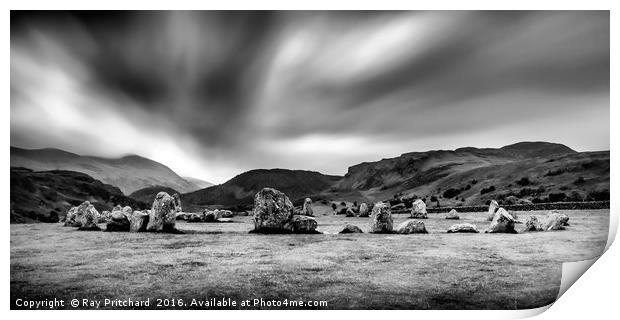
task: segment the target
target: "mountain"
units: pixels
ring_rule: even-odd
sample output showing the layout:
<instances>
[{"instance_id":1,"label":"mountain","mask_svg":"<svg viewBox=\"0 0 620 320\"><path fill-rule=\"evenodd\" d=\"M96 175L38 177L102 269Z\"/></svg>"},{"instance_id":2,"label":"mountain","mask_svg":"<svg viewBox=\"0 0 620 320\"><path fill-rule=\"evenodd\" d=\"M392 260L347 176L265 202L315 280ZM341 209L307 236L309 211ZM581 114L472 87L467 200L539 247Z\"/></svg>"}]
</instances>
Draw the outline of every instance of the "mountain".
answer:
<instances>
[{"instance_id":1,"label":"mountain","mask_svg":"<svg viewBox=\"0 0 620 320\"><path fill-rule=\"evenodd\" d=\"M136 191L130 194L129 197L135 200L147 203L152 204L157 194L162 191L166 192L170 195L174 195L174 194L179 192L171 188L163 186L154 186L152 187L147 187Z\"/></svg>"},{"instance_id":2,"label":"mountain","mask_svg":"<svg viewBox=\"0 0 620 320\"><path fill-rule=\"evenodd\" d=\"M596 192L609 192L609 151L579 153L563 145L544 142L523 142L499 148L477 148L469 147L452 150L441 150L407 153L398 157L363 163L350 167L343 179L336 184L335 190L356 190L374 201L389 199L395 196L415 196L430 198L438 198L441 205L471 204L479 204L492 199L516 199L541 201L550 196L556 200L563 193L567 199L586 199L590 197L597 197Z\"/></svg>"},{"instance_id":3,"label":"mountain","mask_svg":"<svg viewBox=\"0 0 620 320\"><path fill-rule=\"evenodd\" d=\"M37 221L48 222L57 222L72 206L76 206L86 200L90 201L99 211L109 210L115 205L119 204L123 206L128 205L135 209L143 209L148 208L148 204L128 198L118 188L95 179L85 174L78 172L61 170L43 171L34 171L24 168L11 167L10 179L11 223L20 223Z\"/></svg>"},{"instance_id":4,"label":"mountain","mask_svg":"<svg viewBox=\"0 0 620 320\"><path fill-rule=\"evenodd\" d=\"M129 194L137 190L147 187L161 185L183 192L189 192L201 189L197 185L182 178L169 168L155 161L135 155L112 159L90 156L83 156L57 149L44 149L28 150L15 147L11 147L11 166L28 168L36 171L59 170L65 170L81 172L105 183L119 187L124 194Z\"/></svg>"},{"instance_id":5,"label":"mountain","mask_svg":"<svg viewBox=\"0 0 620 320\"><path fill-rule=\"evenodd\" d=\"M311 195L318 194L332 186L335 182L339 181L342 177L325 175L320 173L311 171L279 169L259 169L249 171L241 174L222 184L189 193L183 194L181 198L183 203L187 203L197 205L212 205L216 204L228 206L252 204L255 194L263 188L270 187L277 189L283 192L293 201Z\"/></svg>"},{"instance_id":6,"label":"mountain","mask_svg":"<svg viewBox=\"0 0 620 320\"><path fill-rule=\"evenodd\" d=\"M214 185L213 183L199 179L191 177L188 177L184 176L183 179L193 184L199 188L197 189L203 189Z\"/></svg>"}]
</instances>

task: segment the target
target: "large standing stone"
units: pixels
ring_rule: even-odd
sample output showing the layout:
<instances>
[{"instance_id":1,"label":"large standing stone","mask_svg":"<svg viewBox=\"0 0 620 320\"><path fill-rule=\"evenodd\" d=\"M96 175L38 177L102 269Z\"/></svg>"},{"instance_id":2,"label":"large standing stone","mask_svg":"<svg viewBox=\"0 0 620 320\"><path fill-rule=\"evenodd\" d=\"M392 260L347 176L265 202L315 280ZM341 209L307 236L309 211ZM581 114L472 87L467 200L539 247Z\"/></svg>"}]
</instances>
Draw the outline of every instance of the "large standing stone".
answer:
<instances>
[{"instance_id":1,"label":"large standing stone","mask_svg":"<svg viewBox=\"0 0 620 320\"><path fill-rule=\"evenodd\" d=\"M288 225L286 229L291 229L293 233L299 233L304 234L311 233L309 234L321 233L316 230L318 226L318 224L314 218L308 216L294 215L290 222L287 224L291 224L289 228Z\"/></svg>"},{"instance_id":2,"label":"large standing stone","mask_svg":"<svg viewBox=\"0 0 620 320\"><path fill-rule=\"evenodd\" d=\"M342 234L353 233L363 233L363 231L358 227L354 225L346 224L338 233Z\"/></svg>"},{"instance_id":3,"label":"large standing stone","mask_svg":"<svg viewBox=\"0 0 620 320\"><path fill-rule=\"evenodd\" d=\"M359 217L368 217L369 215L369 209L367 204L363 202L360 204L359 211Z\"/></svg>"},{"instance_id":4,"label":"large standing stone","mask_svg":"<svg viewBox=\"0 0 620 320\"><path fill-rule=\"evenodd\" d=\"M294 207L289 199L284 193L272 188L264 188L255 195L253 216L255 228L252 232L263 233L279 233L292 232L292 225L289 223L293 216Z\"/></svg>"},{"instance_id":5,"label":"large standing stone","mask_svg":"<svg viewBox=\"0 0 620 320\"><path fill-rule=\"evenodd\" d=\"M383 202L379 202L373 207L370 226L370 232L375 233L391 233L393 228L393 220L392 218L389 204Z\"/></svg>"},{"instance_id":6,"label":"large standing stone","mask_svg":"<svg viewBox=\"0 0 620 320\"><path fill-rule=\"evenodd\" d=\"M472 224L466 223L462 223L464 224L456 224L451 226L447 231L447 233L477 233L479 232L476 226Z\"/></svg>"},{"instance_id":7,"label":"large standing stone","mask_svg":"<svg viewBox=\"0 0 620 320\"><path fill-rule=\"evenodd\" d=\"M499 204L495 200L491 200L489 206L487 217L487 221L492 221L498 208L499 208Z\"/></svg>"},{"instance_id":8,"label":"large standing stone","mask_svg":"<svg viewBox=\"0 0 620 320\"><path fill-rule=\"evenodd\" d=\"M453 209L446 215L445 219L459 220L460 218L457 211L454 209Z\"/></svg>"},{"instance_id":9,"label":"large standing stone","mask_svg":"<svg viewBox=\"0 0 620 320\"><path fill-rule=\"evenodd\" d=\"M484 233L517 233L514 228L514 225L516 221L513 216L504 209L500 207L496 212L494 217L489 228Z\"/></svg>"},{"instance_id":10,"label":"large standing stone","mask_svg":"<svg viewBox=\"0 0 620 320\"><path fill-rule=\"evenodd\" d=\"M175 225L176 216L177 210L176 206L177 200L165 192L159 192L154 200L150 214L147 227L147 231L160 232L176 232Z\"/></svg>"},{"instance_id":11,"label":"large standing stone","mask_svg":"<svg viewBox=\"0 0 620 320\"><path fill-rule=\"evenodd\" d=\"M303 205L302 211L302 215L309 216L314 216L313 211L312 204L312 200L309 198L305 198Z\"/></svg>"},{"instance_id":12,"label":"large standing stone","mask_svg":"<svg viewBox=\"0 0 620 320\"><path fill-rule=\"evenodd\" d=\"M413 201L410 218L426 219L427 217L427 211L425 202L420 199L415 200L417 201Z\"/></svg>"},{"instance_id":13,"label":"large standing stone","mask_svg":"<svg viewBox=\"0 0 620 320\"><path fill-rule=\"evenodd\" d=\"M98 211L87 201L86 201L78 207L78 216L79 226L78 230L83 231L99 231L101 230L97 225L98 220L100 215Z\"/></svg>"},{"instance_id":14,"label":"large standing stone","mask_svg":"<svg viewBox=\"0 0 620 320\"><path fill-rule=\"evenodd\" d=\"M177 212L181 212L182 210L182 208L180 196L178 193L176 193L173 195L175 207Z\"/></svg>"},{"instance_id":15,"label":"large standing stone","mask_svg":"<svg viewBox=\"0 0 620 320\"><path fill-rule=\"evenodd\" d=\"M423 233L428 233L423 222L414 220L408 220L398 225L396 232L402 234Z\"/></svg>"},{"instance_id":16,"label":"large standing stone","mask_svg":"<svg viewBox=\"0 0 620 320\"><path fill-rule=\"evenodd\" d=\"M132 214L131 214L127 217L130 223L130 232L143 232L147 231L147 227L149 219L149 214L144 212L138 211L133 211Z\"/></svg>"}]
</instances>

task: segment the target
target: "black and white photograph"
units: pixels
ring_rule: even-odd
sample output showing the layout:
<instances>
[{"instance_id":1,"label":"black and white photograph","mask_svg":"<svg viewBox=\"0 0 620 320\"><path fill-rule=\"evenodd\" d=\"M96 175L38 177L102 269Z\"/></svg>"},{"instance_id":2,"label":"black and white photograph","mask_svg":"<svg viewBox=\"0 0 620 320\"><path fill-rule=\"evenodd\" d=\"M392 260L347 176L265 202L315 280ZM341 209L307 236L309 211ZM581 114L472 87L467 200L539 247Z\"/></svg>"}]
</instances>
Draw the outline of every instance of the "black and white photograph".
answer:
<instances>
[{"instance_id":1,"label":"black and white photograph","mask_svg":"<svg viewBox=\"0 0 620 320\"><path fill-rule=\"evenodd\" d=\"M605 252L610 231L610 11L470 10L222 10L48 11L10 10L10 168L10 310L42 310L528 310L552 305L561 294L563 263L595 259Z\"/></svg>"}]
</instances>

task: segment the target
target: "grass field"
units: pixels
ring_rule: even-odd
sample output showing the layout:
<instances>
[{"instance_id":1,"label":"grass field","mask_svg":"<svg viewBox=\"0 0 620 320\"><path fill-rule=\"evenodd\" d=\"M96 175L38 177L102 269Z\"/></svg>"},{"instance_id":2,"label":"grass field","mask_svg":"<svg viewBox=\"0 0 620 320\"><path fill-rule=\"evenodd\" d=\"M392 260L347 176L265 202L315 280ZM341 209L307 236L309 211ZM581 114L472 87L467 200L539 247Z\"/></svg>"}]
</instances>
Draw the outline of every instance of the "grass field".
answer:
<instances>
[{"instance_id":1,"label":"grass field","mask_svg":"<svg viewBox=\"0 0 620 320\"><path fill-rule=\"evenodd\" d=\"M324 300L328 304L320 309L518 309L539 307L554 302L559 289L561 276L561 263L592 258L600 254L606 244L610 210L586 210L581 211L565 211L570 217L570 227L564 231L515 234L446 234L447 227L455 223L474 222L482 232L488 224L483 213L461 213L460 221L446 220L439 214L431 214L425 222L429 234L401 235L370 234L270 235L247 234L252 228L251 217L235 217L233 223L210 224L206 223L192 224L181 222L176 226L188 234L81 232L55 224L11 224L10 246L11 304L14 309L15 299L68 299L181 298L185 300L213 298L284 300ZM320 231L334 233L347 221L367 231L369 218L348 218L340 216L321 216L317 218ZM546 212L518 212L523 222L528 215L544 216ZM407 219L405 215L395 215L395 225Z\"/></svg>"}]
</instances>

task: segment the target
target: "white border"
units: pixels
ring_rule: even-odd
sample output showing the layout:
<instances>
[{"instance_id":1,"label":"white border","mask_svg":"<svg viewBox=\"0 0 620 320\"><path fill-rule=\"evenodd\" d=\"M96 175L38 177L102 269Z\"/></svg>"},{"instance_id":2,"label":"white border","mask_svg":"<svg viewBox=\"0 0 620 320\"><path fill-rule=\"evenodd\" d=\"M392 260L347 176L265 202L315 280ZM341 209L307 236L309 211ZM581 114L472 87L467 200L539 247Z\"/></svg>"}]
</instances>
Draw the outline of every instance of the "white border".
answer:
<instances>
[{"instance_id":1,"label":"white border","mask_svg":"<svg viewBox=\"0 0 620 320\"><path fill-rule=\"evenodd\" d=\"M611 10L611 94L610 123L619 123L617 108L615 107L617 83L617 65L612 58L618 56L617 41L618 34L617 12L617 1L538 1L525 0L512 2L484 1L440 1L424 2L384 0L378 1L359 0L350 2L317 0L305 3L272 0L252 1L234 0L223 2L187 1L182 0L168 1L155 0L130 2L126 0L107 0L100 3L72 0L49 1L39 0L35 1L5 1L1 4L5 9L2 19L4 27L2 34L5 46L10 46L10 30L9 9L215 9L324 9L377 10L394 9L439 10L478 10L487 9L514 10ZM617 272L620 268L620 253L617 245L609 247L611 241L607 243L609 250L546 312L540 315L541 319L590 318L610 318L617 313L616 306L618 289L620 282ZM184 318L255 317L274 319L294 317L304 319L314 318L318 315L337 318L348 316L354 317L379 316L378 312L360 311L323 311L319 313L303 311L211 311L207 312L177 311L146 311L138 316L157 317L180 316ZM10 253L10 226L5 216L2 268L6 287L0 292L0 300L3 304L4 317L47 318L108 318L109 314L93 311L9 311ZM387 316L417 316L444 319L463 318L490 319L530 317L548 309L541 308L536 310L514 311L387 311ZM1 167L9 168L10 122L10 50L5 47L3 70L4 106L2 110L2 118L5 122L2 138L4 146ZM616 212L617 194L612 193L610 240L615 238L619 217ZM2 184L1 201L8 212L9 196L8 169ZM618 150L618 129L611 125L611 150ZM135 317L136 313L129 311L115 311L114 315ZM611 174L611 190L617 190L618 177ZM612 173L619 163L613 156L611 160Z\"/></svg>"}]
</instances>

